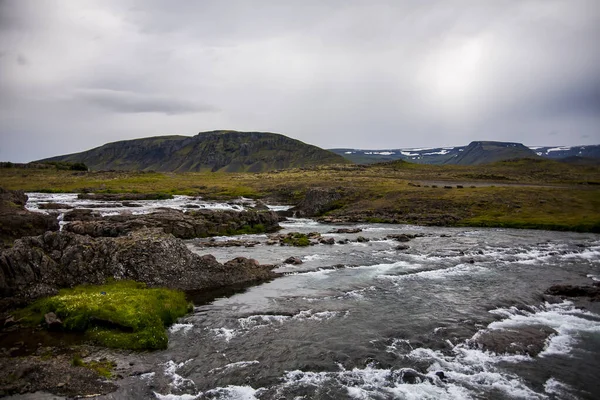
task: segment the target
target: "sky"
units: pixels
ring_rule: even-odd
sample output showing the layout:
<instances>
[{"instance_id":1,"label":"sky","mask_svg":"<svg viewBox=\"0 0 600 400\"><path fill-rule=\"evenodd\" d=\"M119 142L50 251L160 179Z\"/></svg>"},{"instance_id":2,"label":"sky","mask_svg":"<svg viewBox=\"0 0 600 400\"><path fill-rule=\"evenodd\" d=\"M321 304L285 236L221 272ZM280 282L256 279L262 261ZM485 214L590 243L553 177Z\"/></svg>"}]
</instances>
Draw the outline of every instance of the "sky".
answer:
<instances>
[{"instance_id":1,"label":"sky","mask_svg":"<svg viewBox=\"0 0 600 400\"><path fill-rule=\"evenodd\" d=\"M434 0L413 1L343 0L215 0L0 0L0 161L25 162L89 149L113 141L160 135L194 135L198 132L221 129L276 132L325 148L379 149L465 145L474 140L514 141L530 145L575 145L600 144L600 0L496 0L492 1Z\"/></svg>"}]
</instances>

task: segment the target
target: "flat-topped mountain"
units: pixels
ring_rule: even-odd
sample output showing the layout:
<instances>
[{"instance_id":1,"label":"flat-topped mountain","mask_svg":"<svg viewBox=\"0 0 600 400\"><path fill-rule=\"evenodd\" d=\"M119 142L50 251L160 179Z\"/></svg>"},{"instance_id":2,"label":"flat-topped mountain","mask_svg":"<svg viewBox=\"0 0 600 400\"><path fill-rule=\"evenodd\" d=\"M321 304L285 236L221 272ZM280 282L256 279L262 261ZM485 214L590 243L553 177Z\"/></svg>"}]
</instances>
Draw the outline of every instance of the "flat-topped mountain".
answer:
<instances>
[{"instance_id":1,"label":"flat-topped mountain","mask_svg":"<svg viewBox=\"0 0 600 400\"><path fill-rule=\"evenodd\" d=\"M446 164L475 165L520 158L549 158L559 160L571 157L577 157L589 159L600 159L600 145L548 147L527 147L520 143L485 141L475 141L466 146L427 148L408 148L371 150L344 148L330 149L330 151L343 156L354 163L363 164L400 160L424 164Z\"/></svg>"},{"instance_id":2,"label":"flat-topped mountain","mask_svg":"<svg viewBox=\"0 0 600 400\"><path fill-rule=\"evenodd\" d=\"M260 132L211 131L200 133L192 137L180 136L162 136L114 142L83 152L47 158L39 162L55 161L78 162L84 163L92 170L152 170L166 172L197 172L201 171L248 172L260 172L279 169L330 164L340 164L349 163L346 159L329 151L299 141L280 134Z\"/></svg>"}]
</instances>

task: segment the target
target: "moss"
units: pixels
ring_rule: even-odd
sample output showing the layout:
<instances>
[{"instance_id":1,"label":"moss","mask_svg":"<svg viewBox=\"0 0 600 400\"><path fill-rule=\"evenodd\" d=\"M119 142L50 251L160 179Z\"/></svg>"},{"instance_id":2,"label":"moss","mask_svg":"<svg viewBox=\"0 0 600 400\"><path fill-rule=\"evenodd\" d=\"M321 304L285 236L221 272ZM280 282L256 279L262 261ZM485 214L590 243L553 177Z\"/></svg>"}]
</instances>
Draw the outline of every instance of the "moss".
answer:
<instances>
[{"instance_id":1,"label":"moss","mask_svg":"<svg viewBox=\"0 0 600 400\"><path fill-rule=\"evenodd\" d=\"M282 239L282 242L286 245L298 247L305 247L310 245L310 241L307 235L302 233L292 233L292 234Z\"/></svg>"},{"instance_id":2,"label":"moss","mask_svg":"<svg viewBox=\"0 0 600 400\"><path fill-rule=\"evenodd\" d=\"M168 289L146 288L145 284L132 281L114 281L100 286L84 285L69 289L63 289L55 296L38 300L19 312L20 317L31 324L43 323L43 316L49 312L54 312L63 322L63 328L68 331L83 332L90 341L108 347L138 350L166 349L168 338L164 329L191 310L183 292Z\"/></svg>"},{"instance_id":3,"label":"moss","mask_svg":"<svg viewBox=\"0 0 600 400\"><path fill-rule=\"evenodd\" d=\"M100 361L95 361L85 362L79 354L75 354L72 359L71 364L76 367L84 367L96 372L99 375L103 377L108 379L112 378L112 371L117 366L114 362L106 360Z\"/></svg>"}]
</instances>

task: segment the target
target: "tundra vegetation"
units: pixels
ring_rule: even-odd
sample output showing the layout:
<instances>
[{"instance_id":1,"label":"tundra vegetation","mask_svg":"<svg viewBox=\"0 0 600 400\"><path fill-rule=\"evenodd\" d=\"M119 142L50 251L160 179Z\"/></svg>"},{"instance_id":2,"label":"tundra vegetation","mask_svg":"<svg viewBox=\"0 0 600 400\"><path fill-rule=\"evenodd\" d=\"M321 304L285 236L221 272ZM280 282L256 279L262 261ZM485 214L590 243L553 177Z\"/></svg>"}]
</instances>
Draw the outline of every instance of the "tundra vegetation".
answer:
<instances>
[{"instance_id":1,"label":"tundra vegetation","mask_svg":"<svg viewBox=\"0 0 600 400\"><path fill-rule=\"evenodd\" d=\"M600 232L600 165L578 165L540 159L522 159L475 166L413 164L401 161L370 165L338 165L291 169L260 173L174 173L111 171L86 172L49 169L0 168L0 186L10 189L21 189L27 191L97 193L161 193L167 195L182 194L202 197L208 199L230 199L242 196L276 202L295 204L302 200L307 190L316 187L339 191L343 195L320 217L365 222L390 222L453 226L486 226Z\"/></svg>"}]
</instances>

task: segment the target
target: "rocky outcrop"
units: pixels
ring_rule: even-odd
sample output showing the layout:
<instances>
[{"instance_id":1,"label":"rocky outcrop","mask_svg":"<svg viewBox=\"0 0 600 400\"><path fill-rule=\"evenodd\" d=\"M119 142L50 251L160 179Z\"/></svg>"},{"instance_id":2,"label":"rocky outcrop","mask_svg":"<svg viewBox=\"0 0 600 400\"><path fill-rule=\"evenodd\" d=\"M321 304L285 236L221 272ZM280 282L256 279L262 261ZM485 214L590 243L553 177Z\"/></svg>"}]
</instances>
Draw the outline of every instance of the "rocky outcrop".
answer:
<instances>
[{"instance_id":1,"label":"rocky outcrop","mask_svg":"<svg viewBox=\"0 0 600 400\"><path fill-rule=\"evenodd\" d=\"M515 327L508 329L494 329L482 331L476 334L469 342L472 346L486 351L490 351L499 354L511 354L528 355L532 357L536 356L546 348L548 339L558 333L555 330L546 326L540 325L538 326L529 326Z\"/></svg>"},{"instance_id":2,"label":"rocky outcrop","mask_svg":"<svg viewBox=\"0 0 600 400\"><path fill-rule=\"evenodd\" d=\"M94 238L69 232L50 232L34 237L26 237L16 241L13 247L0 253L0 297L29 300L55 294L60 288L86 284L103 284L108 278L137 280L153 287L165 287L183 290L198 290L238 284L271 278L277 275L271 271L272 266L261 265L253 259L237 258L225 264L218 263L212 255L200 256L191 252L184 242L157 229L141 229L124 236L113 238Z\"/></svg>"},{"instance_id":3,"label":"rocky outcrop","mask_svg":"<svg viewBox=\"0 0 600 400\"><path fill-rule=\"evenodd\" d=\"M340 207L339 201L344 197L344 189L313 188L306 191L305 198L296 206L286 212L291 216L302 217L313 217L321 215L326 212Z\"/></svg>"},{"instance_id":4,"label":"rocky outcrop","mask_svg":"<svg viewBox=\"0 0 600 400\"><path fill-rule=\"evenodd\" d=\"M545 293L555 296L566 297L585 297L592 301L600 301L600 282L596 282L592 285L577 286L571 285L554 285L547 289Z\"/></svg>"},{"instance_id":5,"label":"rocky outcrop","mask_svg":"<svg viewBox=\"0 0 600 400\"><path fill-rule=\"evenodd\" d=\"M25 236L42 234L47 231L55 231L59 229L59 225L55 216L48 215L29 211L25 209L25 205L28 199L27 195L22 191L13 191L0 188L0 238L4 244L10 245L14 240Z\"/></svg>"},{"instance_id":6,"label":"rocky outcrop","mask_svg":"<svg viewBox=\"0 0 600 400\"><path fill-rule=\"evenodd\" d=\"M278 222L280 218L275 212L267 211L243 211L239 212L227 210L194 210L185 212L173 209L163 208L153 213L141 215L124 214L104 217L90 210L75 210L65 214L64 221L72 221L63 228L67 231L97 237L115 237L122 236L145 227L161 228L165 233L171 234L178 238L185 239L223 235L250 233L274 232L280 229Z\"/></svg>"}]
</instances>

